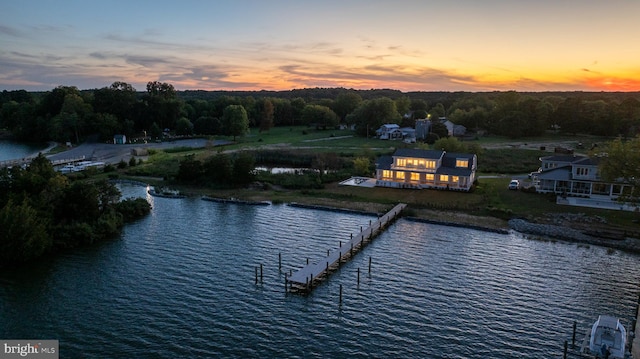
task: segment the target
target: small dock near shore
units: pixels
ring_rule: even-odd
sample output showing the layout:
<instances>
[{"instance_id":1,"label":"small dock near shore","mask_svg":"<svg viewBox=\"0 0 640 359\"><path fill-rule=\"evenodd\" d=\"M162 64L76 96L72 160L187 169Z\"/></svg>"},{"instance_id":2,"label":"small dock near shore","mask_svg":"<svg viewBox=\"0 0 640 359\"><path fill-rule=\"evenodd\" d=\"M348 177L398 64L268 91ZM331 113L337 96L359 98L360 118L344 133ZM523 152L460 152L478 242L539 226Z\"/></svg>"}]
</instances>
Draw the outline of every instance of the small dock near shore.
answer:
<instances>
[{"instance_id":1,"label":"small dock near shore","mask_svg":"<svg viewBox=\"0 0 640 359\"><path fill-rule=\"evenodd\" d=\"M289 292L300 293L310 293L319 282L325 279L345 261L351 258L377 235L383 231L391 222L397 218L406 206L406 204L400 203L384 215L374 222L370 222L369 226L363 229L356 235L352 235L350 239L347 243L341 243L339 247L327 252L327 256L323 259L316 263L311 263L300 269L289 277L285 277L286 285Z\"/></svg>"}]
</instances>

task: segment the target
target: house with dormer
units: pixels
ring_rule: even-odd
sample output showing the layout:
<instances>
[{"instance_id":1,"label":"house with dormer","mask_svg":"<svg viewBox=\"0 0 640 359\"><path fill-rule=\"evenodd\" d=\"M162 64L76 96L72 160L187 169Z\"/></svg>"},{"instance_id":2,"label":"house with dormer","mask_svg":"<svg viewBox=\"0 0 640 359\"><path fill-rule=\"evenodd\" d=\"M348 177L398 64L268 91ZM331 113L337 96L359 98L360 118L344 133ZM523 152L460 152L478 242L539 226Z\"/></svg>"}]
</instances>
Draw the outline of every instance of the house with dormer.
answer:
<instances>
[{"instance_id":1,"label":"house with dormer","mask_svg":"<svg viewBox=\"0 0 640 359\"><path fill-rule=\"evenodd\" d=\"M580 155L554 155L540 158L541 164L540 171L532 174L532 181L537 193L554 193L559 195L566 200L567 197L571 197L588 198L593 200L602 202L606 201L610 202L614 201L621 195L632 189L631 184L620 182L604 182L600 176L598 165L598 157L594 158Z\"/></svg>"},{"instance_id":2,"label":"house with dormer","mask_svg":"<svg viewBox=\"0 0 640 359\"><path fill-rule=\"evenodd\" d=\"M422 189L426 188L469 191L475 180L477 165L477 158L476 154L456 153L449 153L445 151L401 148L395 151L394 155L380 157L376 163L376 186L385 187Z\"/></svg>"}]
</instances>

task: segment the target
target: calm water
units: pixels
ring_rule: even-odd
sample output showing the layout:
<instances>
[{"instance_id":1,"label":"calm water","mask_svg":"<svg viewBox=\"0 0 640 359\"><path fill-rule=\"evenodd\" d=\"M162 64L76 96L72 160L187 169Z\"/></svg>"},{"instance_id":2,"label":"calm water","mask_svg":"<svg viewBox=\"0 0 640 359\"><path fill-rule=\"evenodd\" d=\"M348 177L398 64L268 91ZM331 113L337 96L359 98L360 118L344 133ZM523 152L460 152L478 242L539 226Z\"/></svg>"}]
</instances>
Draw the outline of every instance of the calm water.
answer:
<instances>
[{"instance_id":1,"label":"calm water","mask_svg":"<svg viewBox=\"0 0 640 359\"><path fill-rule=\"evenodd\" d=\"M61 357L203 357L248 358L304 357L319 358L560 358L564 339L570 339L574 319L582 331L602 312L619 316L627 322L634 313L638 292L640 257L597 247L581 248L573 244L526 240L520 234L502 235L400 220L307 297L284 293L284 274L278 271L278 253L282 253L283 271L301 267L308 257L318 259L373 217L293 208L283 205L256 207L213 203L195 199L181 200L149 197L154 209L149 217L126 227L121 239L44 261L26 270L0 274L0 338L60 339ZM264 284L254 285L255 267L264 264ZM123 186L126 195L145 195L145 187ZM340 283L343 287L343 306L337 304ZM362 269L360 286L356 285L357 267ZM366 273L370 255L373 263L371 275Z\"/></svg>"},{"instance_id":2,"label":"calm water","mask_svg":"<svg viewBox=\"0 0 640 359\"><path fill-rule=\"evenodd\" d=\"M15 159L20 159L38 152L46 147L46 144L44 145L25 144L7 140L0 140L0 161Z\"/></svg>"}]
</instances>

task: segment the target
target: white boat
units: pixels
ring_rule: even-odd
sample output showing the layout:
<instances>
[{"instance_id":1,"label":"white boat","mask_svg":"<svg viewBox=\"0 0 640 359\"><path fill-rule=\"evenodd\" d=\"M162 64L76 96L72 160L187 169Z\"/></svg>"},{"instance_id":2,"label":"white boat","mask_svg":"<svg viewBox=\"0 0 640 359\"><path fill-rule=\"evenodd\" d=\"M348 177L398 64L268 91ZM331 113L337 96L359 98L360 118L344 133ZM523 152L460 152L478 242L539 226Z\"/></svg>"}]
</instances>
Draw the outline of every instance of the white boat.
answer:
<instances>
[{"instance_id":1,"label":"white boat","mask_svg":"<svg viewBox=\"0 0 640 359\"><path fill-rule=\"evenodd\" d=\"M607 358L611 359L618 358L622 359L625 358L626 342L627 336L625 328L620 322L620 320L612 316L600 315L592 327L589 336L589 351L598 358Z\"/></svg>"},{"instance_id":2,"label":"white boat","mask_svg":"<svg viewBox=\"0 0 640 359\"><path fill-rule=\"evenodd\" d=\"M79 172L87 169L91 167L102 168L105 164L106 163L102 162L82 161L71 164L67 164L58 170L62 173L66 173Z\"/></svg>"}]
</instances>

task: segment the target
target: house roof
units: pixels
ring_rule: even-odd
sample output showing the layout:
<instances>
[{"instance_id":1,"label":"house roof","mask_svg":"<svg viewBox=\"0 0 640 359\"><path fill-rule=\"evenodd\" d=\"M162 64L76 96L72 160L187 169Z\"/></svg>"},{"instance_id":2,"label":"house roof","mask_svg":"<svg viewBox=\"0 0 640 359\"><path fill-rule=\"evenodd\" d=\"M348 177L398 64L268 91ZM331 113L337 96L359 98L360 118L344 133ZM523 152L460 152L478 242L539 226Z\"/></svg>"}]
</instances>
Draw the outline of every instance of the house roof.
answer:
<instances>
[{"instance_id":1,"label":"house roof","mask_svg":"<svg viewBox=\"0 0 640 359\"><path fill-rule=\"evenodd\" d=\"M580 160L587 158L589 158L587 156L577 155L553 155L551 156L542 157L541 156L540 161L554 162L560 162L573 163Z\"/></svg>"},{"instance_id":2,"label":"house roof","mask_svg":"<svg viewBox=\"0 0 640 359\"><path fill-rule=\"evenodd\" d=\"M599 162L599 159L597 158L593 158L587 157L580 160L576 161L572 163L573 165L592 166L597 166Z\"/></svg>"},{"instance_id":3,"label":"house roof","mask_svg":"<svg viewBox=\"0 0 640 359\"><path fill-rule=\"evenodd\" d=\"M393 157L389 156L382 156L377 159L376 164L376 168L379 169L384 170L388 170L390 169L392 164L393 164Z\"/></svg>"},{"instance_id":4,"label":"house roof","mask_svg":"<svg viewBox=\"0 0 640 359\"><path fill-rule=\"evenodd\" d=\"M437 160L442 158L445 152L438 150L426 150L405 148L397 149L393 155L393 157L409 157L418 158L433 159Z\"/></svg>"},{"instance_id":5,"label":"house roof","mask_svg":"<svg viewBox=\"0 0 640 359\"><path fill-rule=\"evenodd\" d=\"M452 167L446 166L442 165L444 166L439 167L436 171L437 174L444 174L456 176L470 176L472 173L471 169L467 168L457 167Z\"/></svg>"},{"instance_id":6,"label":"house roof","mask_svg":"<svg viewBox=\"0 0 640 359\"><path fill-rule=\"evenodd\" d=\"M572 172L570 167L566 166L564 167L560 167L544 171L537 174L538 179L543 180L549 180L568 181L572 180Z\"/></svg>"},{"instance_id":7,"label":"house roof","mask_svg":"<svg viewBox=\"0 0 640 359\"><path fill-rule=\"evenodd\" d=\"M384 124L380 127L383 127L389 129L399 128L400 126L397 124Z\"/></svg>"}]
</instances>

